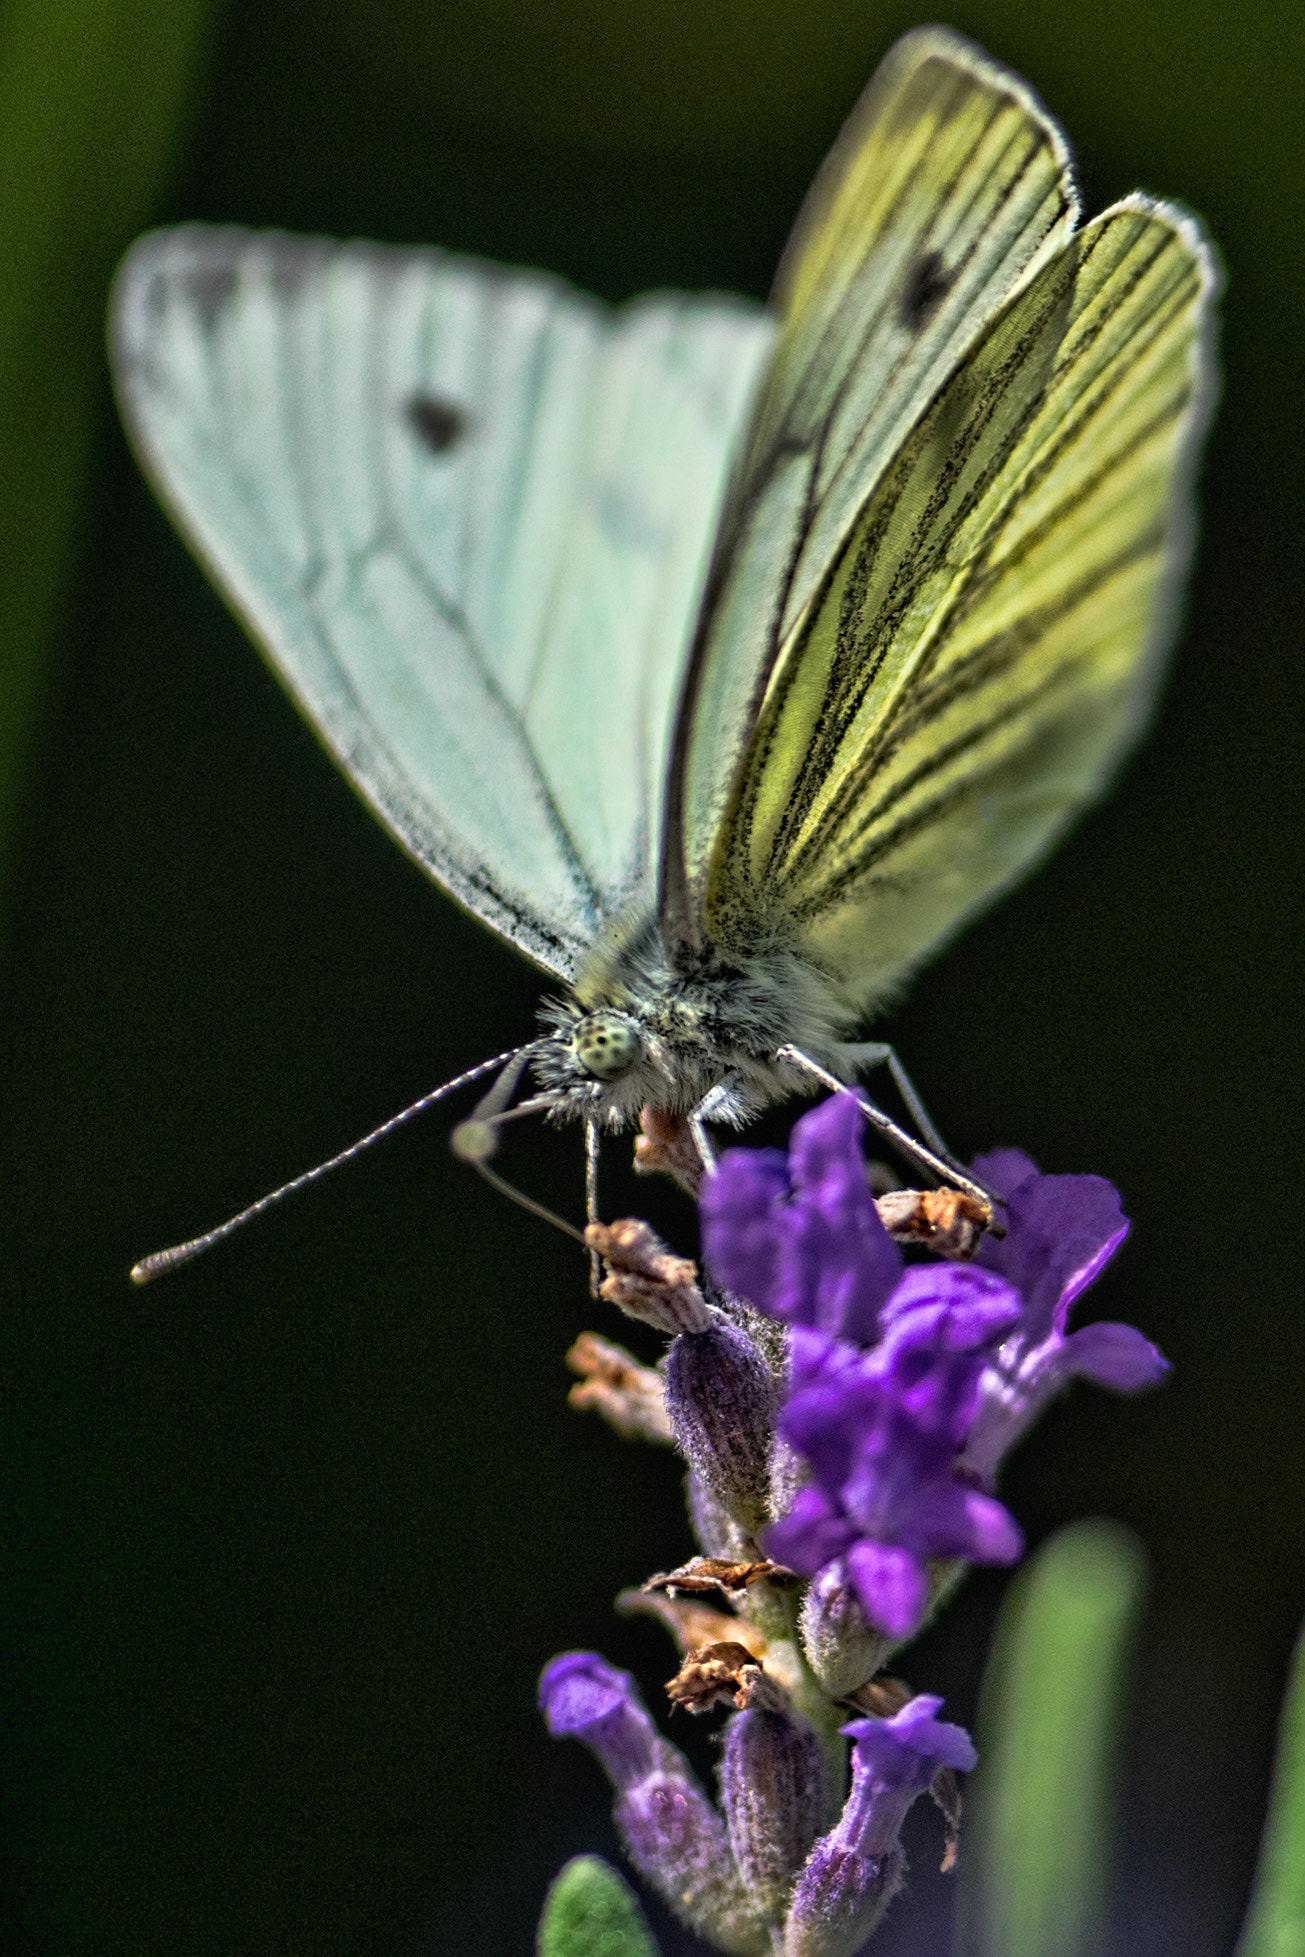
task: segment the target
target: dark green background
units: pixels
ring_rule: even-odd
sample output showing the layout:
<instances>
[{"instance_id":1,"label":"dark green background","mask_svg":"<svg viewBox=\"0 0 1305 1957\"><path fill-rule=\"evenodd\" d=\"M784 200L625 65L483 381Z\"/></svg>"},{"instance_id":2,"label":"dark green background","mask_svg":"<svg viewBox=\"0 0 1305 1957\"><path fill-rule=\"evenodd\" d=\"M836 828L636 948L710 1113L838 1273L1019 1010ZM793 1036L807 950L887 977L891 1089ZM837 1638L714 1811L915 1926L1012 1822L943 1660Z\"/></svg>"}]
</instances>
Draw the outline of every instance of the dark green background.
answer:
<instances>
[{"instance_id":1,"label":"dark green background","mask_svg":"<svg viewBox=\"0 0 1305 1957\"><path fill-rule=\"evenodd\" d=\"M670 1669L657 1633L612 1619L611 1594L688 1551L673 1464L566 1412L563 1349L595 1316L573 1253L450 1162L440 1115L165 1286L137 1293L124 1280L133 1256L208 1225L446 1076L531 1031L533 975L421 880L343 786L167 529L126 456L100 381L95 472L22 805L2 1024L7 1516L7 1951L105 1956L525 1952L543 1881L566 1853L609 1842L599 1775L579 1748L550 1745L532 1708L534 1674L557 1647L594 1642L654 1683ZM1305 1603L1298 986L1301 803L1303 20L1298 3L1039 6L994 0L949 15L1030 78L1072 133L1091 209L1141 183L1203 213L1226 257L1225 394L1203 482L1204 530L1185 634L1154 734L1118 790L1044 870L920 981L890 1029L955 1146L1019 1142L1049 1169L1104 1171L1123 1188L1136 1236L1093 1305L1142 1325L1176 1362L1168 1390L1136 1404L1084 1392L1054 1411L1011 1468L1006 1493L1034 1537L1085 1511L1122 1516L1142 1533L1156 1568L1131 1751L1116 1948L1161 1957L1229 1951L1250 1867L1285 1656ZM458 8L383 0L244 0L226 10L161 217L199 216L439 243L555 269L614 299L657 283L763 291L808 176L908 9L829 0L469 0ZM979 1578L903 1669L968 1716L999 1580ZM579 1208L579 1152L567 1135L513 1139L512 1169L560 1206ZM943 1902L929 1838L883 1954L919 1949ZM659 1214L687 1243L692 1217L659 1196Z\"/></svg>"}]
</instances>

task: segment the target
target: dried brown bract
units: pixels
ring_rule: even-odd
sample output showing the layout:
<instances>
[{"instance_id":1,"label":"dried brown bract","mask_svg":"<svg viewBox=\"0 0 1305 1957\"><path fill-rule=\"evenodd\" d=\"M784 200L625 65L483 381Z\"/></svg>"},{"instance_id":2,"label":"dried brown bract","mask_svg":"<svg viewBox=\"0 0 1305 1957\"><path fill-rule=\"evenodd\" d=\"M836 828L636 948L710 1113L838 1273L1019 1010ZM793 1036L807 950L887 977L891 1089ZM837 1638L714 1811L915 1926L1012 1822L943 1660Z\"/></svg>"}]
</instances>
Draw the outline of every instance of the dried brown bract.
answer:
<instances>
[{"instance_id":1,"label":"dried brown bract","mask_svg":"<svg viewBox=\"0 0 1305 1957\"><path fill-rule=\"evenodd\" d=\"M741 1711L750 1707L762 1711L782 1710L788 1704L780 1687L770 1680L752 1652L742 1642L731 1640L706 1645L688 1654L680 1672L665 1686L672 1703L698 1715L722 1701Z\"/></svg>"},{"instance_id":2,"label":"dried brown bract","mask_svg":"<svg viewBox=\"0 0 1305 1957\"><path fill-rule=\"evenodd\" d=\"M888 1718L901 1711L915 1695L911 1687L902 1680L882 1673L845 1697L847 1703L875 1717Z\"/></svg>"},{"instance_id":3,"label":"dried brown bract","mask_svg":"<svg viewBox=\"0 0 1305 1957\"><path fill-rule=\"evenodd\" d=\"M568 1395L568 1404L576 1410L594 1410L622 1437L671 1446L674 1437L665 1405L661 1376L652 1368L643 1365L626 1349L591 1332L582 1333L566 1354L566 1363L580 1378Z\"/></svg>"},{"instance_id":4,"label":"dried brown bract","mask_svg":"<svg viewBox=\"0 0 1305 1957\"><path fill-rule=\"evenodd\" d=\"M887 1232L899 1243L924 1247L953 1261L968 1261L973 1257L991 1220L990 1209L965 1192L943 1187L931 1190L894 1190L876 1198L876 1207Z\"/></svg>"},{"instance_id":5,"label":"dried brown bract","mask_svg":"<svg viewBox=\"0 0 1305 1957\"><path fill-rule=\"evenodd\" d=\"M943 1814L946 1826L946 1840L944 1856L940 1866L942 1873L950 1873L955 1867L959 1847L962 1806L962 1797L959 1777L953 1769L945 1767L939 1770L930 1785L930 1794Z\"/></svg>"},{"instance_id":6,"label":"dried brown bract","mask_svg":"<svg viewBox=\"0 0 1305 1957\"><path fill-rule=\"evenodd\" d=\"M759 1662L767 1657L768 1644L764 1634L752 1624L689 1598L643 1589L625 1589L617 1595L616 1608L624 1615L646 1614L661 1622L674 1639L682 1656L710 1644L734 1641L744 1645Z\"/></svg>"},{"instance_id":7,"label":"dried brown bract","mask_svg":"<svg viewBox=\"0 0 1305 1957\"><path fill-rule=\"evenodd\" d=\"M697 1286L697 1269L692 1260L673 1254L645 1221L628 1217L610 1224L590 1223L585 1232L586 1244L603 1259L608 1269L598 1294L615 1305L624 1313L670 1335L705 1331L715 1321Z\"/></svg>"},{"instance_id":8,"label":"dried brown bract","mask_svg":"<svg viewBox=\"0 0 1305 1957\"><path fill-rule=\"evenodd\" d=\"M655 1575L647 1580L643 1587L645 1591L663 1591L668 1593L707 1594L714 1592L730 1597L738 1596L762 1580L787 1585L797 1580L793 1572L784 1566L764 1559L750 1562L734 1562L712 1557L697 1557L674 1571Z\"/></svg>"}]
</instances>

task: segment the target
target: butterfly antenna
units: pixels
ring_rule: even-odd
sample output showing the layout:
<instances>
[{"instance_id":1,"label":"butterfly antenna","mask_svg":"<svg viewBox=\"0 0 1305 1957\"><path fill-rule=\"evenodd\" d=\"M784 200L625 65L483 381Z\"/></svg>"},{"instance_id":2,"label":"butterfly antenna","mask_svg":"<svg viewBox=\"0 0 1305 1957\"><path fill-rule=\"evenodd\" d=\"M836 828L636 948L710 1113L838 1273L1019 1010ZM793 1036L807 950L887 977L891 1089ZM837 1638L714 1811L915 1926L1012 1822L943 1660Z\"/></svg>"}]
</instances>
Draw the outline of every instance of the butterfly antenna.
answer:
<instances>
[{"instance_id":1,"label":"butterfly antenna","mask_svg":"<svg viewBox=\"0 0 1305 1957\"><path fill-rule=\"evenodd\" d=\"M136 1285L144 1285L200 1255L270 1208L348 1162L421 1113L485 1075L503 1067L500 1082L516 1063L514 1082L538 1043L530 1042L527 1046L494 1056L435 1089L389 1119L338 1154L260 1198L216 1228L193 1239L148 1256L134 1265L129 1276Z\"/></svg>"},{"instance_id":2,"label":"butterfly antenna","mask_svg":"<svg viewBox=\"0 0 1305 1957\"><path fill-rule=\"evenodd\" d=\"M539 1219L553 1226L581 1245L586 1246L584 1234L556 1213L510 1183L483 1161L472 1161L471 1165L497 1192Z\"/></svg>"},{"instance_id":3,"label":"butterfly antenna","mask_svg":"<svg viewBox=\"0 0 1305 1957\"><path fill-rule=\"evenodd\" d=\"M580 1243L585 1243L583 1233L544 1205L515 1187L488 1165L490 1159L497 1151L500 1127L506 1122L547 1111L557 1104L557 1096L546 1093L532 1097L512 1108L509 1104L525 1065L537 1047L520 1048L467 1120L457 1125L450 1136L450 1147L459 1158L477 1170L497 1192Z\"/></svg>"}]
</instances>

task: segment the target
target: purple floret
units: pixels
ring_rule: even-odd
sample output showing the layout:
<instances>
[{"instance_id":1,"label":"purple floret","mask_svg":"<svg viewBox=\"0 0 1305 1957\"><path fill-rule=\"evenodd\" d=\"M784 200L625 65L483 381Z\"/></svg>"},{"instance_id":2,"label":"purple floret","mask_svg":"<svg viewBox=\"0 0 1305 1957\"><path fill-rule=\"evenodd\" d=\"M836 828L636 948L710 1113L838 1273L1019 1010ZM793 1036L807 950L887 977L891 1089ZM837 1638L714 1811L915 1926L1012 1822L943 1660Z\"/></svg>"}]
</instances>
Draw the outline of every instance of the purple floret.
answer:
<instances>
[{"instance_id":1,"label":"purple floret","mask_svg":"<svg viewBox=\"0 0 1305 1957\"><path fill-rule=\"evenodd\" d=\"M883 1855L895 1842L907 1810L915 1799L928 1789L938 1771L945 1768L960 1772L972 1771L978 1757L965 1729L935 1718L943 1703L938 1696L921 1693L892 1718L864 1718L847 1723L840 1730L854 1741L852 1788L835 1834L842 1846L866 1855Z\"/></svg>"},{"instance_id":2,"label":"purple floret","mask_svg":"<svg viewBox=\"0 0 1305 1957\"><path fill-rule=\"evenodd\" d=\"M871 1622L891 1637L905 1637L920 1623L929 1598L929 1560L959 1557L969 1562L1004 1563L1016 1560L1023 1546L1018 1526L1000 1503L955 1476L955 1458L978 1404L979 1378L991 1347L1019 1321L1019 1301L1008 1286L988 1272L948 1267L917 1267L906 1274L884 1314L888 1330L868 1353L803 1327L793 1333L793 1384L781 1420L781 1431L811 1465L813 1480L765 1537L769 1554L807 1575L840 1558Z\"/></svg>"},{"instance_id":3,"label":"purple floret","mask_svg":"<svg viewBox=\"0 0 1305 1957\"><path fill-rule=\"evenodd\" d=\"M943 1701L931 1695L918 1695L891 1719L858 1719L840 1729L853 1740L852 1786L837 1826L817 1842L796 1884L786 1932L785 1957L850 1957L861 1950L902 1881L905 1865L899 1839L903 1819L915 1799L929 1788L940 1769L969 1771L977 1759L965 1730L935 1718Z\"/></svg>"},{"instance_id":4,"label":"purple floret","mask_svg":"<svg viewBox=\"0 0 1305 1957\"><path fill-rule=\"evenodd\" d=\"M633 1678L590 1651L561 1653L544 1668L539 1685L539 1703L552 1735L575 1737L594 1752L616 1789L613 1819L633 1865L677 1914L731 1957L767 1957L772 1945L766 1928L745 1893L731 1854L724 1821L703 1792L681 1752L660 1736L644 1706Z\"/></svg>"},{"instance_id":5,"label":"purple floret","mask_svg":"<svg viewBox=\"0 0 1305 1957\"><path fill-rule=\"evenodd\" d=\"M730 1150L722 1157L716 1173L705 1181L699 1199L708 1261L718 1281L762 1310L793 1325L806 1325L866 1345L877 1336L879 1312L903 1272L903 1257L882 1224L867 1182L859 1145L864 1118L850 1094L832 1096L794 1124L787 1159L777 1151Z\"/></svg>"},{"instance_id":6,"label":"purple floret","mask_svg":"<svg viewBox=\"0 0 1305 1957\"><path fill-rule=\"evenodd\" d=\"M1076 1374L1125 1392L1156 1384L1169 1369L1158 1351L1134 1328L1106 1323L1067 1333L1068 1310L1121 1244L1128 1227L1112 1185L1097 1177L1043 1177L1019 1151L997 1151L974 1164L978 1177L1006 1199L1005 1238L985 1237L974 1265L931 1263L908 1266L881 1222L866 1180L861 1144L864 1119L851 1093L833 1096L795 1123L786 1158L777 1151L730 1150L705 1184L700 1198L706 1259L720 1282L791 1327L791 1377L780 1432L810 1465L811 1480L765 1537L769 1553L805 1575L839 1562L873 1624L893 1638L910 1634L928 1607L931 1561L1009 1564L1022 1553L1021 1531L990 1491L1001 1457L1066 1382Z\"/></svg>"},{"instance_id":7,"label":"purple floret","mask_svg":"<svg viewBox=\"0 0 1305 1957\"><path fill-rule=\"evenodd\" d=\"M627 1789L658 1768L664 1745L644 1707L633 1678L592 1652L574 1651L558 1655L545 1667L539 1682L539 1704L553 1737L577 1737L593 1751L619 1792Z\"/></svg>"},{"instance_id":8,"label":"purple floret","mask_svg":"<svg viewBox=\"0 0 1305 1957\"><path fill-rule=\"evenodd\" d=\"M1007 1237L983 1241L977 1261L1006 1277L1019 1291L1023 1308L1019 1327L1001 1344L980 1380L980 1402L962 1454L963 1469L990 1485L1003 1456L1072 1377L1082 1377L1119 1392L1131 1393L1161 1384L1171 1368L1157 1348L1136 1329L1122 1323L1100 1322L1069 1334L1066 1328L1071 1307L1118 1250L1130 1228L1112 1184L1100 1177L1041 1175L1028 1157L1010 1149L976 1159L974 1172L1006 1199Z\"/></svg>"}]
</instances>

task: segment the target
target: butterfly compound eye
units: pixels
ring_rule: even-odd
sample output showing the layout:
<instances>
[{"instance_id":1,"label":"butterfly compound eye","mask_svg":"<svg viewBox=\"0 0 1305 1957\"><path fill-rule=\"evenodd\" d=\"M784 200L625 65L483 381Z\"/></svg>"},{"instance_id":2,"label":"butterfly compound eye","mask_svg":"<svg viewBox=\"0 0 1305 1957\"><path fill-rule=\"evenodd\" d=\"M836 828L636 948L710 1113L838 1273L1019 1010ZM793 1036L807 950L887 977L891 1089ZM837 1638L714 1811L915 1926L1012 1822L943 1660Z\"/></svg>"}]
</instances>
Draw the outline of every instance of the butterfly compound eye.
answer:
<instances>
[{"instance_id":1,"label":"butterfly compound eye","mask_svg":"<svg viewBox=\"0 0 1305 1957\"><path fill-rule=\"evenodd\" d=\"M590 1013L577 1021L573 1035L573 1048L580 1065L590 1074L600 1080L614 1079L628 1072L642 1054L642 1042L637 1024L625 1014L612 1011Z\"/></svg>"}]
</instances>

